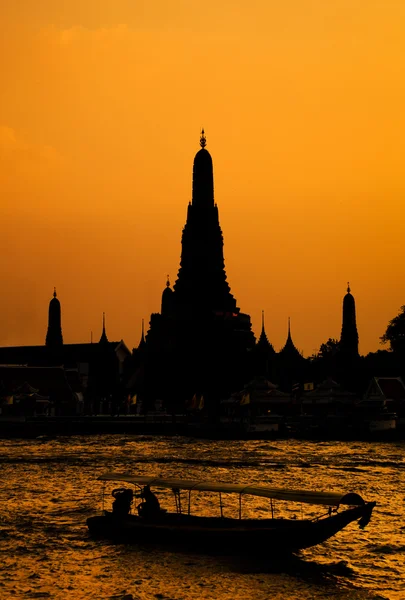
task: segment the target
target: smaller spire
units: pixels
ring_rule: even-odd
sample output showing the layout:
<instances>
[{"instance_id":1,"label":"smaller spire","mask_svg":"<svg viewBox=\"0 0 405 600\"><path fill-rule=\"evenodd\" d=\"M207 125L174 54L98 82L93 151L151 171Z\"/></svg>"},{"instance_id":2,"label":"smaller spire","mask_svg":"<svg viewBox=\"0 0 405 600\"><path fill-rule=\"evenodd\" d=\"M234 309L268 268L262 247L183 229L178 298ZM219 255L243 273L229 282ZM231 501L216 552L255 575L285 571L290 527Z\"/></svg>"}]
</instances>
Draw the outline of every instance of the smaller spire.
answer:
<instances>
[{"instance_id":1,"label":"smaller spire","mask_svg":"<svg viewBox=\"0 0 405 600\"><path fill-rule=\"evenodd\" d=\"M206 138L204 130L204 128L203 127L201 131L200 142L200 147L204 149L206 145Z\"/></svg>"},{"instance_id":2,"label":"smaller spire","mask_svg":"<svg viewBox=\"0 0 405 600\"><path fill-rule=\"evenodd\" d=\"M291 334L291 328L290 317L288 317L288 334L286 342L284 346L280 351L279 354L285 357L289 357L293 359L299 358L302 359L302 355L299 351L295 346L292 339Z\"/></svg>"},{"instance_id":3,"label":"smaller spire","mask_svg":"<svg viewBox=\"0 0 405 600\"><path fill-rule=\"evenodd\" d=\"M144 319L142 319L142 328L141 339L138 345L138 350L140 350L144 348L146 344L146 341L144 335Z\"/></svg>"},{"instance_id":4,"label":"smaller spire","mask_svg":"<svg viewBox=\"0 0 405 600\"><path fill-rule=\"evenodd\" d=\"M347 293L351 293L349 292L351 291L349 282L347 282L347 287L348 285L347 289Z\"/></svg>"},{"instance_id":5,"label":"smaller spire","mask_svg":"<svg viewBox=\"0 0 405 600\"><path fill-rule=\"evenodd\" d=\"M100 342L108 342L108 339L106 335L105 324L105 312L103 312L103 325L102 334L100 338Z\"/></svg>"},{"instance_id":6,"label":"smaller spire","mask_svg":"<svg viewBox=\"0 0 405 600\"><path fill-rule=\"evenodd\" d=\"M170 287L170 282L169 275L167 275L166 287Z\"/></svg>"},{"instance_id":7,"label":"smaller spire","mask_svg":"<svg viewBox=\"0 0 405 600\"><path fill-rule=\"evenodd\" d=\"M56 287L54 287L53 297L56 298L57 294L56 291Z\"/></svg>"},{"instance_id":8,"label":"smaller spire","mask_svg":"<svg viewBox=\"0 0 405 600\"><path fill-rule=\"evenodd\" d=\"M269 341L266 334L265 329L264 314L264 310L262 310L262 327L260 336L258 340L257 345L258 348L267 352L274 353L274 349L272 345Z\"/></svg>"}]
</instances>

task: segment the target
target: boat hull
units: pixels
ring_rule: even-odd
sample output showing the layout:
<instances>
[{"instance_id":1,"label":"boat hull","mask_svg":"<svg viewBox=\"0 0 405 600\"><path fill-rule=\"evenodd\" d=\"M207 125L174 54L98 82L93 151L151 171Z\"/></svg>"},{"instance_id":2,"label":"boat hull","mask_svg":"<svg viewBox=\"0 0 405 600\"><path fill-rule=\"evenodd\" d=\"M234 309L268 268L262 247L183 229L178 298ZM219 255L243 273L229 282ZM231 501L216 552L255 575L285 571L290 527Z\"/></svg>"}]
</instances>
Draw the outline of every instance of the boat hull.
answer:
<instances>
[{"instance_id":1,"label":"boat hull","mask_svg":"<svg viewBox=\"0 0 405 600\"><path fill-rule=\"evenodd\" d=\"M90 533L95 536L108 538L119 542L148 543L176 546L184 546L191 550L215 552L250 553L256 552L271 554L289 553L325 542L353 521L360 520L360 526L366 526L376 503L372 502L359 507L351 508L331 516L314 521L308 520L269 519L263 520L241 520L221 518L195 517L186 515L164 514L153 521L130 515L123 518L118 518L108 512L88 519L87 523Z\"/></svg>"}]
</instances>

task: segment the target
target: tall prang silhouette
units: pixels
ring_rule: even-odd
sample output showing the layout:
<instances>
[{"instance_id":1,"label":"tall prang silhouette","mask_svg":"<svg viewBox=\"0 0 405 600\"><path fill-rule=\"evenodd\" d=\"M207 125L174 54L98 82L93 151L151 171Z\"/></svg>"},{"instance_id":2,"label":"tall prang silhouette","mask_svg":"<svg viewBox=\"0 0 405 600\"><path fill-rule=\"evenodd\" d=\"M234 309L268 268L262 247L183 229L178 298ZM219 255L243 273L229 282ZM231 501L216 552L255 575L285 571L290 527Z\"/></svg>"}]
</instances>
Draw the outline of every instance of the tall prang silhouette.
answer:
<instances>
[{"instance_id":1,"label":"tall prang silhouette","mask_svg":"<svg viewBox=\"0 0 405 600\"><path fill-rule=\"evenodd\" d=\"M237 316L240 311L232 294L226 276L223 249L223 237L219 222L218 208L214 201L213 164L211 156L206 147L206 137L202 129L200 141L201 148L195 156L193 166L192 199L188 206L187 219L182 236L182 249L180 267L177 280L174 286L174 309L179 314L213 313L219 316Z\"/></svg>"},{"instance_id":2,"label":"tall prang silhouette","mask_svg":"<svg viewBox=\"0 0 405 600\"><path fill-rule=\"evenodd\" d=\"M49 303L48 322L48 326L45 343L48 348L53 349L59 349L63 344L62 330L61 323L61 308L60 303L57 297L56 288L54 288L53 297Z\"/></svg>"},{"instance_id":3,"label":"tall prang silhouette","mask_svg":"<svg viewBox=\"0 0 405 600\"><path fill-rule=\"evenodd\" d=\"M197 388L206 390L213 387L216 377L219 391L222 383L227 392L240 383L232 381L236 373L243 378L238 365L247 363L246 354L255 347L255 338L251 328L250 316L241 312L231 292L226 273L223 249L224 243L220 225L218 207L214 200L214 183L212 158L206 147L206 137L203 129L200 138L200 148L194 157L192 179L192 198L188 205L186 222L182 232L180 265L177 278L172 289L168 278L162 296L161 313L151 314L150 328L146 336L146 345L148 349L149 367L154 363L160 373L159 377L166 377L166 389L173 381L172 386L182 386L185 394L194 393ZM157 383L155 376L151 388ZM163 362L167 367L162 370Z\"/></svg>"},{"instance_id":4,"label":"tall prang silhouette","mask_svg":"<svg viewBox=\"0 0 405 600\"><path fill-rule=\"evenodd\" d=\"M348 282L347 292L343 300L343 306L342 327L340 341L339 345L341 354L355 358L359 355L358 349L359 339L356 322L356 316L355 301L351 291L349 283Z\"/></svg>"}]
</instances>

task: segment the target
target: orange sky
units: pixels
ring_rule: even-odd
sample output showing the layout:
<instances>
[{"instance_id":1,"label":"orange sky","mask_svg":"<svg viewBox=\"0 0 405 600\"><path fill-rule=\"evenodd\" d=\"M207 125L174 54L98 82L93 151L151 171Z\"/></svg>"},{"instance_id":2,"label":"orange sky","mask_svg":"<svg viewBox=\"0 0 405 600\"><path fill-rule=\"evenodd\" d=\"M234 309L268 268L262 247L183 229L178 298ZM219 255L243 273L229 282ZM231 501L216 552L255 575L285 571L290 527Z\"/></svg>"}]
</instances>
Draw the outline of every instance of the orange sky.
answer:
<instances>
[{"instance_id":1,"label":"orange sky","mask_svg":"<svg viewBox=\"0 0 405 600\"><path fill-rule=\"evenodd\" d=\"M1 196L0 275L2 283L0 345L44 344L48 305L55 285L61 302L64 342L77 342L100 338L102 311L106 312L108 338L124 340L130 348L139 343L142 317L148 324L150 312L158 312L167 272L174 283L179 266L181 234L191 193L192 161L198 148L199 130L204 125L214 165L215 196L219 209L228 281L242 311L251 315L254 332L260 334L261 310L265 310L267 335L277 351L284 344L290 315L294 343L307 357L330 337L340 337L342 300L349 280L356 303L361 354L380 349L379 338L405 301L404 178L405 134L405 3L401 0L250 0L205 0L204 4L181 0L18 0L0 2L0 182Z\"/></svg>"}]
</instances>

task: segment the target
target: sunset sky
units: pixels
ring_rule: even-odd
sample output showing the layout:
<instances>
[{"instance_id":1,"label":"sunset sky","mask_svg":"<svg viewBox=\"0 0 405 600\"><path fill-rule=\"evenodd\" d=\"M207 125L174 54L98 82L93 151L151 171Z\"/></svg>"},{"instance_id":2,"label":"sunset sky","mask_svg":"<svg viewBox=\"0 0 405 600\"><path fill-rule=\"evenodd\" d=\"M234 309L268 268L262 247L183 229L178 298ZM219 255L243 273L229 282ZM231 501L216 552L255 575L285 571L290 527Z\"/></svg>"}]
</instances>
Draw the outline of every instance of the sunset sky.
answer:
<instances>
[{"instance_id":1,"label":"sunset sky","mask_svg":"<svg viewBox=\"0 0 405 600\"><path fill-rule=\"evenodd\" d=\"M0 7L0 153L1 251L0 346L44 344L48 306L55 285L62 307L63 338L66 343L99 340L104 310L109 340L123 339L130 349L139 343L142 317L147 328L151 312L159 312L167 273L174 284L179 266L182 230L191 193L192 162L199 147L199 130L204 126L214 165L215 198L218 203L228 281L242 311L250 314L255 335L260 335L262 309L265 313L267 336L277 351L285 344L289 316L294 344L308 357L329 337L340 338L343 298L349 280L355 298L361 355L381 348L379 338L405 301L405 210L405 2L401 0L204 0L2 0Z\"/></svg>"}]
</instances>

